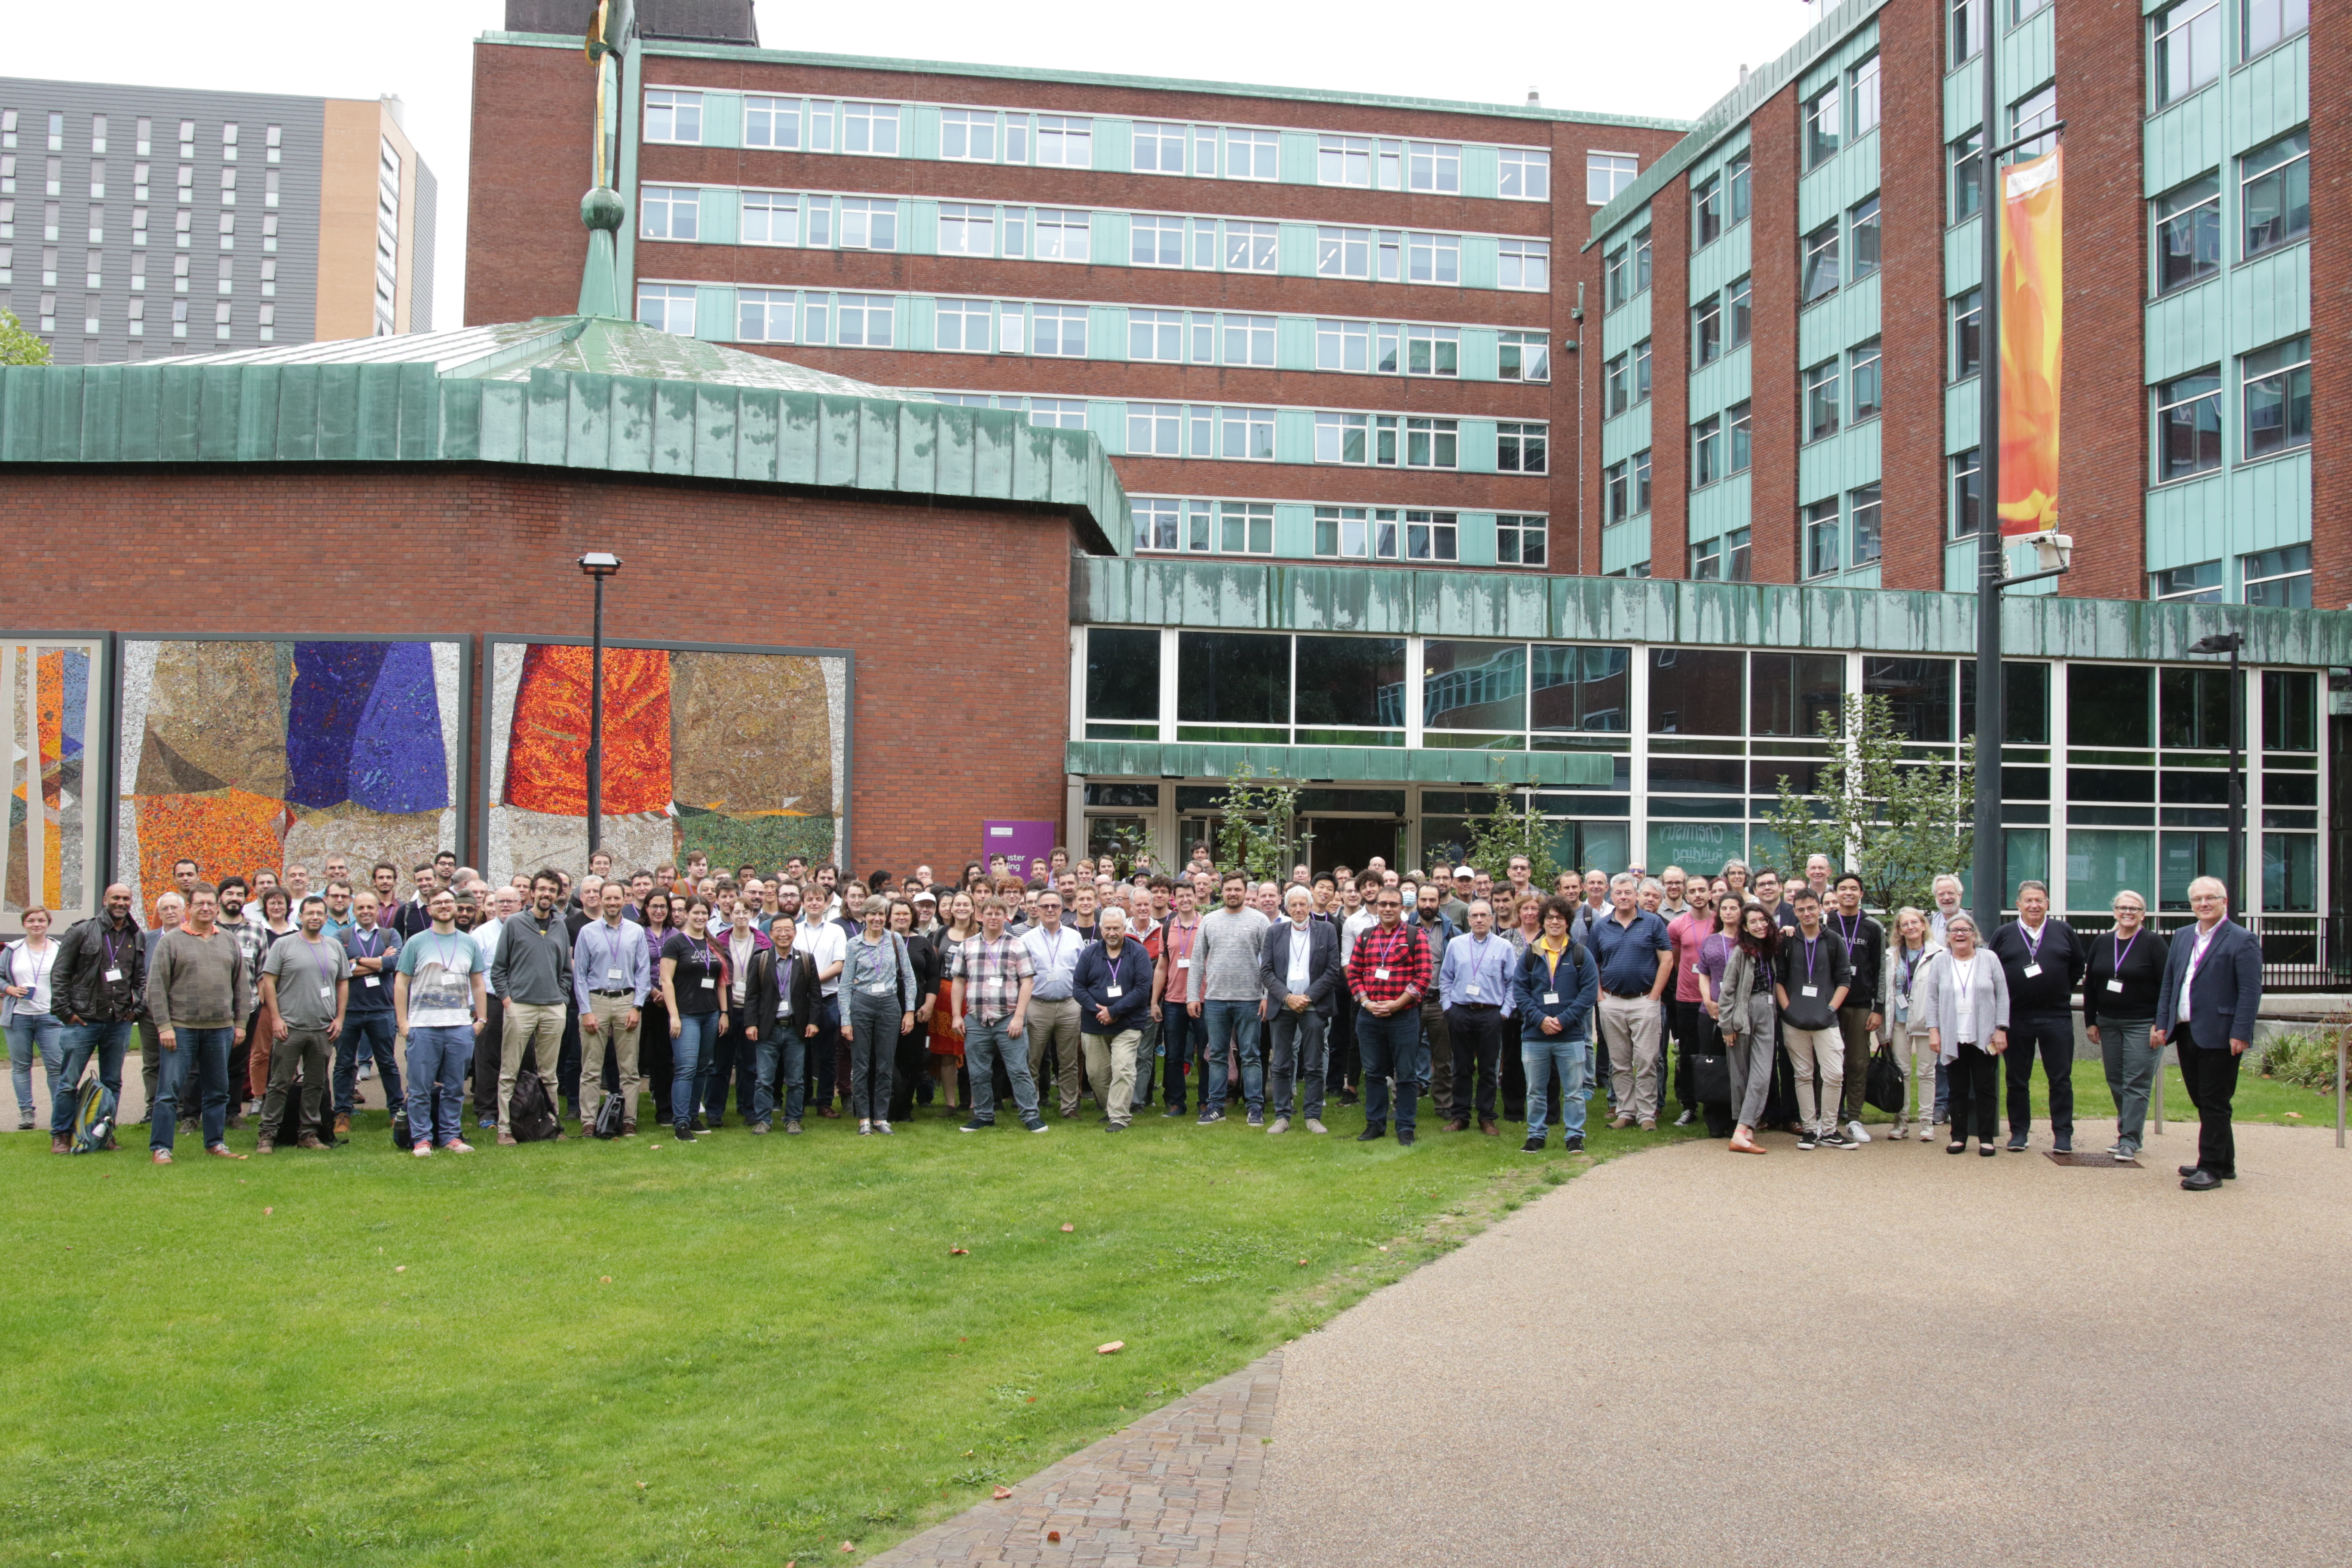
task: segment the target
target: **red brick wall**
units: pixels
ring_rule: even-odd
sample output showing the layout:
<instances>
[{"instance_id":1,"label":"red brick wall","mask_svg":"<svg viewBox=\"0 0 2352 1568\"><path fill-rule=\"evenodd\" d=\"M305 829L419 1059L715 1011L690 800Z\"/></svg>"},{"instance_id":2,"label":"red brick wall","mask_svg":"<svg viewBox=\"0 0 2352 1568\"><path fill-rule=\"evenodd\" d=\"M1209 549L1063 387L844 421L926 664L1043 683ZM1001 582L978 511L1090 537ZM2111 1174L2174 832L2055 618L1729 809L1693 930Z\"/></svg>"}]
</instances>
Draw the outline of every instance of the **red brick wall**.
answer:
<instances>
[{"instance_id":1,"label":"red brick wall","mask_svg":"<svg viewBox=\"0 0 2352 1568\"><path fill-rule=\"evenodd\" d=\"M587 637L591 594L574 562L587 549L614 549L627 564L606 592L607 637L853 649L855 654L850 824L856 865L958 864L979 847L982 816L1060 820L1066 812L1062 746L1067 731L1069 526L1058 514L876 502L835 494L794 495L688 481L647 481L493 466L291 468L276 466L173 470L15 468L0 495L0 532L30 538L70 516L98 546L26 556L7 574L0 620L46 625L102 581L108 609L79 617L124 632L408 633ZM472 844L482 844L478 771L467 796ZM989 653L975 658L971 626L989 627ZM972 743L986 745L986 766L969 765Z\"/></svg>"},{"instance_id":2,"label":"red brick wall","mask_svg":"<svg viewBox=\"0 0 2352 1568\"><path fill-rule=\"evenodd\" d=\"M578 204L593 184L593 79L578 51L477 43L474 53L473 103L468 174L468 228L465 298L465 324L497 323L570 312L577 303L587 244Z\"/></svg>"},{"instance_id":3,"label":"red brick wall","mask_svg":"<svg viewBox=\"0 0 2352 1568\"><path fill-rule=\"evenodd\" d=\"M1794 82L1760 105L1751 119L1753 197L1751 275L1755 305L1751 354L1752 416L1751 577L1757 582L1792 583L1798 580L1797 522L1797 456L1799 444L1797 176L1799 110Z\"/></svg>"},{"instance_id":4,"label":"red brick wall","mask_svg":"<svg viewBox=\"0 0 2352 1568\"><path fill-rule=\"evenodd\" d=\"M1881 298L1884 400L1881 426L1883 558L1880 581L1887 588L1941 589L1946 532L1943 403L1948 374L1943 258L1944 213L1941 101L1945 33L1942 5L1912 3L1889 5L1879 13L1884 101L1890 110L1880 125L1882 251Z\"/></svg>"},{"instance_id":5,"label":"red brick wall","mask_svg":"<svg viewBox=\"0 0 2352 1568\"><path fill-rule=\"evenodd\" d=\"M2333 6L2309 36L2309 101L2312 107L2313 221L2311 267L2312 319L2322 327L2313 334L2315 443L2312 457L2314 605L2325 609L2352 608L2352 346L2340 324L2352 310L2352 30ZM2345 883L2336 882L2340 902Z\"/></svg>"},{"instance_id":6,"label":"red brick wall","mask_svg":"<svg viewBox=\"0 0 2352 1568\"><path fill-rule=\"evenodd\" d=\"M2079 3L2057 7L2055 30L2058 111L2069 122L2064 143L2064 361L2062 378L2059 527L2078 542L2072 571L2058 582L2061 594L2138 599L2146 594L2144 506L2148 466L2142 342L2146 285L2146 216L2141 196L2144 25L2137 5L2087 6Z\"/></svg>"},{"instance_id":7,"label":"red brick wall","mask_svg":"<svg viewBox=\"0 0 2352 1568\"><path fill-rule=\"evenodd\" d=\"M1690 205L1687 175L1677 175L1657 193L1651 205L1653 242L1652 325L1652 503L1650 531L1650 560L1653 577L1680 579L1687 567L1689 311Z\"/></svg>"}]
</instances>

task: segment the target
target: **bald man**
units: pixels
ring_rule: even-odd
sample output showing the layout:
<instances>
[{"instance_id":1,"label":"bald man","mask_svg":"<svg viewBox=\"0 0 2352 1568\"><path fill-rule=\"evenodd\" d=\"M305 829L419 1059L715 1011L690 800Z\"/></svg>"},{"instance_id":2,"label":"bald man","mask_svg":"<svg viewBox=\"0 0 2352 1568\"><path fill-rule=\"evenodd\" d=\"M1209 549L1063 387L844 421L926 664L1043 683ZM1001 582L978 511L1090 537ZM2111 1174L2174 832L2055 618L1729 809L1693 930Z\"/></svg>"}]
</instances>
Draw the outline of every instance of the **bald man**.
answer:
<instances>
[{"instance_id":1,"label":"bald man","mask_svg":"<svg viewBox=\"0 0 2352 1568\"><path fill-rule=\"evenodd\" d=\"M69 1152L79 1085L87 1064L96 1056L100 1082L121 1100L122 1065L146 979L143 934L131 914L132 898L127 884L114 883L105 889L100 912L71 926L58 944L52 985L56 1009L66 1024L62 1038L64 1092L55 1094L51 1118L52 1152Z\"/></svg>"}]
</instances>

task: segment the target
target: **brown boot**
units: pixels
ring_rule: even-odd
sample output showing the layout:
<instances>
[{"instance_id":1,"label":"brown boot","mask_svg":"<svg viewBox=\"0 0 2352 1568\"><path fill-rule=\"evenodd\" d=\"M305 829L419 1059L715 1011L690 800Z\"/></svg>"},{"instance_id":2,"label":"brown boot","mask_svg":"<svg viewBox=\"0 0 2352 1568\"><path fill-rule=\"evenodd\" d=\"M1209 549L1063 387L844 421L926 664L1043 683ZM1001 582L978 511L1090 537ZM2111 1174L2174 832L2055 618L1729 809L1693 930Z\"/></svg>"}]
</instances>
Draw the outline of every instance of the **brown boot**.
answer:
<instances>
[{"instance_id":1,"label":"brown boot","mask_svg":"<svg viewBox=\"0 0 2352 1568\"><path fill-rule=\"evenodd\" d=\"M274 1152L275 1144L273 1140L268 1133L260 1135L256 1145L255 1153L258 1155L268 1155Z\"/></svg>"},{"instance_id":2,"label":"brown boot","mask_svg":"<svg viewBox=\"0 0 2352 1568\"><path fill-rule=\"evenodd\" d=\"M347 1113L336 1116L334 1127L335 1135L340 1138L349 1135L352 1129L352 1118Z\"/></svg>"},{"instance_id":3,"label":"brown boot","mask_svg":"<svg viewBox=\"0 0 2352 1568\"><path fill-rule=\"evenodd\" d=\"M68 1154L71 1151L71 1140L66 1136L53 1134L50 1152L54 1154Z\"/></svg>"},{"instance_id":4,"label":"brown boot","mask_svg":"<svg viewBox=\"0 0 2352 1568\"><path fill-rule=\"evenodd\" d=\"M497 1137L497 1143L500 1146L514 1146L518 1145L518 1140L502 1126L499 1131Z\"/></svg>"},{"instance_id":5,"label":"brown boot","mask_svg":"<svg viewBox=\"0 0 2352 1568\"><path fill-rule=\"evenodd\" d=\"M305 1131L299 1138L298 1146L303 1150L326 1151L331 1147L315 1133Z\"/></svg>"},{"instance_id":6,"label":"brown boot","mask_svg":"<svg viewBox=\"0 0 2352 1568\"><path fill-rule=\"evenodd\" d=\"M1480 1119L1479 1129L1483 1134L1490 1136L1499 1136L1499 1126L1496 1121L1489 1119Z\"/></svg>"},{"instance_id":7,"label":"brown boot","mask_svg":"<svg viewBox=\"0 0 2352 1568\"><path fill-rule=\"evenodd\" d=\"M1468 1131L1469 1123L1466 1120L1457 1119L1446 1123L1443 1131L1449 1132L1462 1132Z\"/></svg>"}]
</instances>

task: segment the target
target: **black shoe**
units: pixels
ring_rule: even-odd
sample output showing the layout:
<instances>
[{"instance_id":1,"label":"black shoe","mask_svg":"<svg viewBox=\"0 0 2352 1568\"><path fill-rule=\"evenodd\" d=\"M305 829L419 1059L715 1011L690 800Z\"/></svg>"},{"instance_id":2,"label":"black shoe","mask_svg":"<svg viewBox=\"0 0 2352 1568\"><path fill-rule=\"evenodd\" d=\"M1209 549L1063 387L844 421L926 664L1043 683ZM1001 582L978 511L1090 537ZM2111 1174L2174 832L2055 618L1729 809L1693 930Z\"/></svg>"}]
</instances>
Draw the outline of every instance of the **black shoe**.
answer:
<instances>
[{"instance_id":1,"label":"black shoe","mask_svg":"<svg viewBox=\"0 0 2352 1568\"><path fill-rule=\"evenodd\" d=\"M1253 1110L1248 1112L1246 1118L1246 1125L1253 1127L1259 1127L1265 1125L1265 1118L1262 1110Z\"/></svg>"},{"instance_id":2,"label":"black shoe","mask_svg":"<svg viewBox=\"0 0 2352 1568\"><path fill-rule=\"evenodd\" d=\"M692 1121L690 1125L693 1131L699 1132L705 1132L711 1130L710 1125L702 1115L697 1115Z\"/></svg>"},{"instance_id":3,"label":"black shoe","mask_svg":"<svg viewBox=\"0 0 2352 1568\"><path fill-rule=\"evenodd\" d=\"M2071 1134L2055 1134L2053 1144L2053 1152L2062 1154L2067 1154L2073 1152Z\"/></svg>"},{"instance_id":4,"label":"black shoe","mask_svg":"<svg viewBox=\"0 0 2352 1568\"><path fill-rule=\"evenodd\" d=\"M690 1127L686 1125L679 1125L674 1129L674 1141L679 1142L691 1142L696 1141L694 1133Z\"/></svg>"},{"instance_id":5,"label":"black shoe","mask_svg":"<svg viewBox=\"0 0 2352 1568\"><path fill-rule=\"evenodd\" d=\"M2183 1190L2194 1192L2206 1192L2217 1190L2222 1185L2222 1179L2205 1170L2198 1169L2179 1183Z\"/></svg>"},{"instance_id":6,"label":"black shoe","mask_svg":"<svg viewBox=\"0 0 2352 1568\"><path fill-rule=\"evenodd\" d=\"M1123 1132L1129 1130L1128 1124L1124 1123L1111 1122L1106 1121L1104 1131L1108 1133L1117 1133Z\"/></svg>"},{"instance_id":7,"label":"black shoe","mask_svg":"<svg viewBox=\"0 0 2352 1568\"><path fill-rule=\"evenodd\" d=\"M1042 1134L1049 1131L1049 1126L1041 1114L1034 1118L1024 1120L1024 1124L1026 1131L1034 1134Z\"/></svg>"},{"instance_id":8,"label":"black shoe","mask_svg":"<svg viewBox=\"0 0 2352 1568\"><path fill-rule=\"evenodd\" d=\"M1996 1152L1995 1146L1989 1142L1981 1142L1978 1152L1981 1157L1988 1158L1995 1157Z\"/></svg>"},{"instance_id":9,"label":"black shoe","mask_svg":"<svg viewBox=\"0 0 2352 1568\"><path fill-rule=\"evenodd\" d=\"M1187 1108L1182 1103L1171 1103L1162 1112L1163 1119L1176 1119L1184 1117L1187 1113Z\"/></svg>"},{"instance_id":10,"label":"black shoe","mask_svg":"<svg viewBox=\"0 0 2352 1568\"><path fill-rule=\"evenodd\" d=\"M960 1126L959 1131L965 1132L977 1132L994 1130L996 1125L992 1118L985 1120L975 1117Z\"/></svg>"},{"instance_id":11,"label":"black shoe","mask_svg":"<svg viewBox=\"0 0 2352 1568\"><path fill-rule=\"evenodd\" d=\"M2179 1174L2184 1179L2193 1175L2202 1167L2193 1164L2179 1166ZM2221 1173L2223 1180L2236 1180L2235 1173Z\"/></svg>"},{"instance_id":12,"label":"black shoe","mask_svg":"<svg viewBox=\"0 0 2352 1568\"><path fill-rule=\"evenodd\" d=\"M1401 1146L1412 1146L1415 1142L1415 1135L1412 1131L1401 1130L1397 1135L1397 1141Z\"/></svg>"},{"instance_id":13,"label":"black shoe","mask_svg":"<svg viewBox=\"0 0 2352 1568\"><path fill-rule=\"evenodd\" d=\"M1530 1135L1524 1142L1521 1148L1522 1152L1534 1153L1542 1152L1546 1146L1544 1138L1538 1135Z\"/></svg>"},{"instance_id":14,"label":"black shoe","mask_svg":"<svg viewBox=\"0 0 2352 1568\"><path fill-rule=\"evenodd\" d=\"M2028 1151L2029 1141L2025 1133L2013 1134L2005 1146L2009 1152L2024 1152Z\"/></svg>"},{"instance_id":15,"label":"black shoe","mask_svg":"<svg viewBox=\"0 0 2352 1568\"><path fill-rule=\"evenodd\" d=\"M1584 1152L1585 1141L1583 1135L1572 1135L1566 1139L1563 1145L1564 1152L1572 1153Z\"/></svg>"},{"instance_id":16,"label":"black shoe","mask_svg":"<svg viewBox=\"0 0 2352 1568\"><path fill-rule=\"evenodd\" d=\"M1386 1136L1384 1124L1370 1123L1358 1135L1355 1141L1366 1142L1379 1141Z\"/></svg>"},{"instance_id":17,"label":"black shoe","mask_svg":"<svg viewBox=\"0 0 2352 1568\"><path fill-rule=\"evenodd\" d=\"M1950 1155L1960 1155L1966 1153L1967 1146L1965 1140L1959 1140L1949 1142L1947 1147L1947 1152Z\"/></svg>"}]
</instances>

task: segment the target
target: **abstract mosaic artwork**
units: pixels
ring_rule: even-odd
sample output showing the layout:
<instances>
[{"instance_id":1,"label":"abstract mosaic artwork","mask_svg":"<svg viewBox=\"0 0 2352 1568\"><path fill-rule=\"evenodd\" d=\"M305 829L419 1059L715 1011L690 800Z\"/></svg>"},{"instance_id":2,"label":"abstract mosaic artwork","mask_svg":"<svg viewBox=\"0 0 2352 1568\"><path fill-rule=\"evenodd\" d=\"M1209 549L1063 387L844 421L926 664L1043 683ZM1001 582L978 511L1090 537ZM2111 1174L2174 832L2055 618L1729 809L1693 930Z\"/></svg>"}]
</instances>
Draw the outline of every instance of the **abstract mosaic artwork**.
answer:
<instances>
[{"instance_id":1,"label":"abstract mosaic artwork","mask_svg":"<svg viewBox=\"0 0 2352 1568\"><path fill-rule=\"evenodd\" d=\"M699 848L717 865L776 865L793 852L830 860L838 857L847 785L845 745L848 659L838 655L607 646L604 654L604 759L600 842L625 870L671 863ZM590 727L591 650L585 646L493 640L489 647L485 778L488 833L482 869L494 880L548 864L579 876L586 860L586 751Z\"/></svg>"},{"instance_id":2,"label":"abstract mosaic artwork","mask_svg":"<svg viewBox=\"0 0 2352 1568\"><path fill-rule=\"evenodd\" d=\"M35 902L56 910L58 929L95 909L97 862L88 794L98 760L89 726L99 717L93 679L101 669L103 644L98 640L0 638L0 694L5 694L9 778L7 829L0 847L0 934L21 932L21 914Z\"/></svg>"},{"instance_id":3,"label":"abstract mosaic artwork","mask_svg":"<svg viewBox=\"0 0 2352 1568\"><path fill-rule=\"evenodd\" d=\"M407 868L457 842L457 810L465 764L462 642L277 639L165 641L125 638L122 647L121 773L117 824L118 877L132 886L138 909L170 884L173 861L193 857L205 879L303 863L320 889L324 860L340 854L360 876L379 858Z\"/></svg>"}]
</instances>

